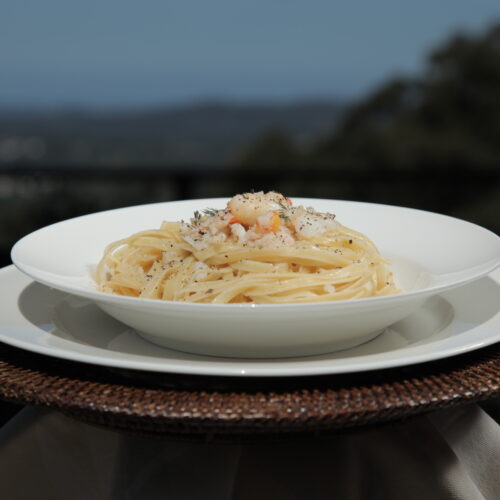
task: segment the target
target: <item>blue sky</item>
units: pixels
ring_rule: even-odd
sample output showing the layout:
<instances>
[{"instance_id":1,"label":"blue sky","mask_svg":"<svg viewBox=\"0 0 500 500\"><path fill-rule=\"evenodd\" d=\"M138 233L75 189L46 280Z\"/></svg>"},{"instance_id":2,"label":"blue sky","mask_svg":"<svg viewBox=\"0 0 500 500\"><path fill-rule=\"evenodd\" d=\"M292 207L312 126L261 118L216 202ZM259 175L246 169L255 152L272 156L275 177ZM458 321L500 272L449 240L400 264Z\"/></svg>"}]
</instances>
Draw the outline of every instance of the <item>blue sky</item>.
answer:
<instances>
[{"instance_id":1,"label":"blue sky","mask_svg":"<svg viewBox=\"0 0 500 500\"><path fill-rule=\"evenodd\" d=\"M208 98L254 100L307 98L336 96L357 97L395 73L414 73L421 68L427 51L458 30L479 31L500 20L500 2L496 0L420 0L416 2L389 0L368 1L278 0L175 0L88 0L81 2L66 0L4 0L0 7L0 106L134 106L177 103Z\"/></svg>"}]
</instances>

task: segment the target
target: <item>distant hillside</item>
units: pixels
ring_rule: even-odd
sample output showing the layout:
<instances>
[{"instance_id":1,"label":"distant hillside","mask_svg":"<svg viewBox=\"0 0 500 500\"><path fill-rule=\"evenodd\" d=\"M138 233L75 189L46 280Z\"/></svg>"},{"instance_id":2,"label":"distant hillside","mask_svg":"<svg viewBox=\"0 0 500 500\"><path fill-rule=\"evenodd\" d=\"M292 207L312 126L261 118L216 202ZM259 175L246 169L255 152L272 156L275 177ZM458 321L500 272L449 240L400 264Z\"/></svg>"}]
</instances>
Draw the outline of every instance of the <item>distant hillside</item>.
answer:
<instances>
[{"instance_id":1,"label":"distant hillside","mask_svg":"<svg viewBox=\"0 0 500 500\"><path fill-rule=\"evenodd\" d=\"M189 106L152 110L115 112L91 111L0 112L0 166L15 163L39 163L54 165L106 164L111 165L136 164L162 164L221 165L231 163L242 149L266 131L278 130L287 133L299 144L307 144L335 127L346 106L342 103L333 101L308 101L286 104L247 104L203 103Z\"/></svg>"}]
</instances>

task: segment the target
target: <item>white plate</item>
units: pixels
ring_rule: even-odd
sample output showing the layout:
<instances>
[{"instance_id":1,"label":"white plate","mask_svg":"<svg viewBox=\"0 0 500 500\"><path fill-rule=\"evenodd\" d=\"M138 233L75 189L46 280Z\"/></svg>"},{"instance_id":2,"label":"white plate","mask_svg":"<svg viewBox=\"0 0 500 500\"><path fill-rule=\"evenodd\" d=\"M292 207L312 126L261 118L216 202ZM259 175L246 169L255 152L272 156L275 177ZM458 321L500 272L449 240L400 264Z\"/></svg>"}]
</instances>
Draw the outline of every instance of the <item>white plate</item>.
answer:
<instances>
[{"instance_id":1,"label":"white plate","mask_svg":"<svg viewBox=\"0 0 500 500\"><path fill-rule=\"evenodd\" d=\"M369 236L392 262L396 279L405 292L392 296L325 303L273 305L223 305L182 303L124 297L97 292L91 278L91 273L107 244L140 230L159 227L163 220L189 219L194 211L209 207L223 208L227 199L209 199L162 203L114 210L68 220L37 231L20 240L12 250L12 260L18 268L39 282L94 301L109 314L135 329L150 341L180 350L202 354L243 357L283 357L318 354L352 347L372 338L383 329L416 310L431 296L481 277L494 269L500 261L500 239L494 234L476 225L438 214L398 207L353 202L297 198L293 200L294 205L312 206L319 211L336 213L340 222Z\"/></svg>"},{"instance_id":2,"label":"white plate","mask_svg":"<svg viewBox=\"0 0 500 500\"><path fill-rule=\"evenodd\" d=\"M474 350L500 341L500 270L487 277L465 286L428 299L417 312L389 328L375 339L358 347L336 353L310 357L268 360L256 359L235 359L193 355L159 347L145 341L130 329L106 315L91 301L66 294L33 282L11 266L0 270L0 296L4 297L0 304L0 341L35 352L71 360L106 366L155 372L204 375L239 376L299 376L347 373L404 366L444 358Z\"/></svg>"}]
</instances>

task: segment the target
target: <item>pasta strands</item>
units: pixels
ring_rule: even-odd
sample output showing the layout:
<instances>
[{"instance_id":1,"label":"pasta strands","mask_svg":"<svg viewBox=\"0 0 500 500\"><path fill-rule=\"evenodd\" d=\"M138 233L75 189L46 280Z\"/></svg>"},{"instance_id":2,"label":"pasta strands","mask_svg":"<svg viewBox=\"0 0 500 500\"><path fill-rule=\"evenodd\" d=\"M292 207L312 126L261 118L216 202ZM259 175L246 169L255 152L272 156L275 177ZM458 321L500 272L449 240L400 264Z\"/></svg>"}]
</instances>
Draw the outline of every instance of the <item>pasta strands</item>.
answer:
<instances>
[{"instance_id":1,"label":"pasta strands","mask_svg":"<svg viewBox=\"0 0 500 500\"><path fill-rule=\"evenodd\" d=\"M281 220L272 211L261 216L255 208L256 225L244 225L227 209L213 212L206 216L196 213L190 224L179 222L164 222L159 229L143 231L108 245L96 270L96 280L100 290L109 293L151 299L219 304L248 302L266 304L276 304L332 301L382 296L398 292L392 274L374 244L364 235L336 222L331 214L320 214L312 210L292 207ZM300 231L312 231L307 225L315 223L326 229L313 234L301 234ZM278 199L280 210L286 210L287 206ZM244 205L236 210L241 218ZM265 203L275 202L277 198L270 197Z\"/></svg>"}]
</instances>

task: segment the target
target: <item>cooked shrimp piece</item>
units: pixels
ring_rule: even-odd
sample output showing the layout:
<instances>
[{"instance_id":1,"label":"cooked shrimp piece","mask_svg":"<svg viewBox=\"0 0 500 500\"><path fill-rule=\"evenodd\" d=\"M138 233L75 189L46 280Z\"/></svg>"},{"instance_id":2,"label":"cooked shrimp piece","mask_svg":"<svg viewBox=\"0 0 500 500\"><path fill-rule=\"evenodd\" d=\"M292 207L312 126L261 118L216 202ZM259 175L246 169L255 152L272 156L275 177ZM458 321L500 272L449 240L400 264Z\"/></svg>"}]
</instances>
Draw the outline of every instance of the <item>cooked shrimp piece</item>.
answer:
<instances>
[{"instance_id":1,"label":"cooked shrimp piece","mask_svg":"<svg viewBox=\"0 0 500 500\"><path fill-rule=\"evenodd\" d=\"M246 242L246 233L245 229L241 224L237 223L233 223L231 226L231 234L237 239L238 243L242 244Z\"/></svg>"},{"instance_id":2,"label":"cooked shrimp piece","mask_svg":"<svg viewBox=\"0 0 500 500\"><path fill-rule=\"evenodd\" d=\"M322 213L316 212L311 209L304 209L303 207L292 209L289 219L292 226L295 232L298 237L307 239L315 237L327 231L337 229L341 226L339 224L335 219L335 215L327 213Z\"/></svg>"},{"instance_id":3,"label":"cooked shrimp piece","mask_svg":"<svg viewBox=\"0 0 500 500\"><path fill-rule=\"evenodd\" d=\"M281 223L281 219L278 212L269 212L265 214L258 217L257 220L256 228L261 231L265 233L273 232L274 233L280 230Z\"/></svg>"},{"instance_id":4,"label":"cooked shrimp piece","mask_svg":"<svg viewBox=\"0 0 500 500\"><path fill-rule=\"evenodd\" d=\"M235 220L241 224L248 226L252 226L256 224L259 217L271 212L276 212L282 209L284 204L288 204L287 198L280 194L272 191L267 193L262 191L255 193L247 193L236 195L229 201L227 206Z\"/></svg>"}]
</instances>

